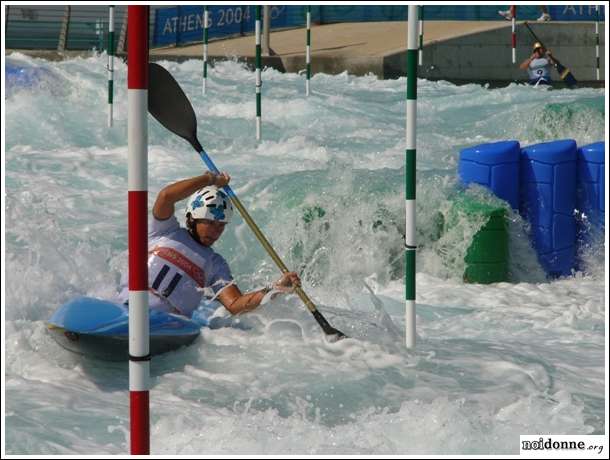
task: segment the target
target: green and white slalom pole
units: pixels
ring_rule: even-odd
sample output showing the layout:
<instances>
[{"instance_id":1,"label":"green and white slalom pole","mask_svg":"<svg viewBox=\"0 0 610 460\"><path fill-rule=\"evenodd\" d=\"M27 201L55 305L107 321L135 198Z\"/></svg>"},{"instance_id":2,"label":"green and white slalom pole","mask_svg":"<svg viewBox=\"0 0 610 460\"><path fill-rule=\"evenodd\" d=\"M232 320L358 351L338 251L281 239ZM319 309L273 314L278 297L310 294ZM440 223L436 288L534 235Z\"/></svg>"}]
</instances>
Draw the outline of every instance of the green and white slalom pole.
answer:
<instances>
[{"instance_id":1,"label":"green and white slalom pole","mask_svg":"<svg viewBox=\"0 0 610 460\"><path fill-rule=\"evenodd\" d=\"M203 94L207 93L206 92L207 72L208 50L208 36L209 18L209 14L208 7L204 6L204 24L203 30L204 28L203 37Z\"/></svg>"},{"instance_id":2,"label":"green and white slalom pole","mask_svg":"<svg viewBox=\"0 0 610 460\"><path fill-rule=\"evenodd\" d=\"M418 55L419 61L419 66L423 65L423 37L424 25L423 21L424 13L424 7L423 5L418 7L419 19L419 51Z\"/></svg>"},{"instance_id":3,"label":"green and white slalom pole","mask_svg":"<svg viewBox=\"0 0 610 460\"><path fill-rule=\"evenodd\" d=\"M261 88L262 84L261 79L261 8L258 4L256 7L255 33L256 53L256 139L261 140Z\"/></svg>"},{"instance_id":4,"label":"green and white slalom pole","mask_svg":"<svg viewBox=\"0 0 610 460\"><path fill-rule=\"evenodd\" d=\"M416 225L415 221L416 215L416 112L418 45L418 7L411 4L408 8L407 66L406 132L406 208L405 257L406 264L405 279L406 307L405 325L406 329L406 348L414 348L416 340L415 268L416 260Z\"/></svg>"},{"instance_id":5,"label":"green and white slalom pole","mask_svg":"<svg viewBox=\"0 0 610 460\"><path fill-rule=\"evenodd\" d=\"M596 78L599 82L600 78L600 58L599 45L600 41L599 36L600 9L600 5L596 5L596 20L595 24L596 44Z\"/></svg>"},{"instance_id":6,"label":"green and white slalom pole","mask_svg":"<svg viewBox=\"0 0 610 460\"><path fill-rule=\"evenodd\" d=\"M108 68L107 66L108 74L108 127L112 127L113 123L113 84L114 62L114 55L115 51L114 46L114 6L109 6L109 18L108 41Z\"/></svg>"},{"instance_id":7,"label":"green and white slalom pole","mask_svg":"<svg viewBox=\"0 0 610 460\"><path fill-rule=\"evenodd\" d=\"M307 6L306 13L306 96L309 96L310 92L311 63L311 6Z\"/></svg>"}]
</instances>

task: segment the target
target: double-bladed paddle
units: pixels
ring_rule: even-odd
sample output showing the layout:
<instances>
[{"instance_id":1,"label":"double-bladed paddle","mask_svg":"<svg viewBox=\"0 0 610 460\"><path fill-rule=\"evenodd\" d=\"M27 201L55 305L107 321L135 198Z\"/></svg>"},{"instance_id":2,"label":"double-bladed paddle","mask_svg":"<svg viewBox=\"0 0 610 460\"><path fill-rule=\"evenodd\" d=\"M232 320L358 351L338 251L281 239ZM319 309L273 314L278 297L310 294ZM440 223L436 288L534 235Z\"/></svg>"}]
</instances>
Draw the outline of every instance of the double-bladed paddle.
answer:
<instances>
[{"instance_id":1,"label":"double-bladed paddle","mask_svg":"<svg viewBox=\"0 0 610 460\"><path fill-rule=\"evenodd\" d=\"M201 145L197 137L197 121L192 105L172 75L163 67L155 63L149 63L148 111L168 130L188 141L198 153L210 171L218 175L219 171ZM289 271L242 204L232 189L227 185L223 189L227 194L266 251L283 273ZM337 339L346 338L345 334L331 326L300 287L296 287L295 291L312 314L326 335Z\"/></svg>"},{"instance_id":2,"label":"double-bladed paddle","mask_svg":"<svg viewBox=\"0 0 610 460\"><path fill-rule=\"evenodd\" d=\"M570 88L576 85L577 81L569 69L562 65L556 57L551 55L551 59L560 77L566 84ZM540 39L536 35L530 27L528 23L524 21L524 24L532 35L535 41L539 42L545 49L547 49Z\"/></svg>"}]
</instances>

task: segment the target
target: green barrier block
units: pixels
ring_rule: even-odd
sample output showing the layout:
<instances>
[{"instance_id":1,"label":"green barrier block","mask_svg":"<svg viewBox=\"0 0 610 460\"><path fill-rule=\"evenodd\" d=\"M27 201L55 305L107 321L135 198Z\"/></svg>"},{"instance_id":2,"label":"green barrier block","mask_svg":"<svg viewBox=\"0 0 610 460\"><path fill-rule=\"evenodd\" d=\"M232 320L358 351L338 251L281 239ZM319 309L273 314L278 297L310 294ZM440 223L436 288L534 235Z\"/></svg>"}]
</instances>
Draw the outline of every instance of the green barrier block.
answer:
<instances>
[{"instance_id":1,"label":"green barrier block","mask_svg":"<svg viewBox=\"0 0 610 460\"><path fill-rule=\"evenodd\" d=\"M450 222L462 217L483 225L474 235L464 257L465 267L463 278L465 282L486 284L498 282L507 281L509 268L508 231L506 216L507 209L465 197L461 197L454 202L451 212Z\"/></svg>"}]
</instances>

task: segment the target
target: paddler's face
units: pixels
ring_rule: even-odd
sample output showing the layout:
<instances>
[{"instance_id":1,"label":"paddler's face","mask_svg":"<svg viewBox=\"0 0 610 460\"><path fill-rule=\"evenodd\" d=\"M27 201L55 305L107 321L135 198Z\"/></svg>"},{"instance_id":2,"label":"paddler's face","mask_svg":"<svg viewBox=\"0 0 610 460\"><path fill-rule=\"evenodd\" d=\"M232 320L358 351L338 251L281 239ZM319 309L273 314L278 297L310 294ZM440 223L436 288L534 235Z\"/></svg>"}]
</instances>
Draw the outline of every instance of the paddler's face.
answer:
<instances>
[{"instance_id":1,"label":"paddler's face","mask_svg":"<svg viewBox=\"0 0 610 460\"><path fill-rule=\"evenodd\" d=\"M211 246L216 242L223 232L226 224L222 222L206 219L197 219L195 228L200 240L204 246Z\"/></svg>"}]
</instances>

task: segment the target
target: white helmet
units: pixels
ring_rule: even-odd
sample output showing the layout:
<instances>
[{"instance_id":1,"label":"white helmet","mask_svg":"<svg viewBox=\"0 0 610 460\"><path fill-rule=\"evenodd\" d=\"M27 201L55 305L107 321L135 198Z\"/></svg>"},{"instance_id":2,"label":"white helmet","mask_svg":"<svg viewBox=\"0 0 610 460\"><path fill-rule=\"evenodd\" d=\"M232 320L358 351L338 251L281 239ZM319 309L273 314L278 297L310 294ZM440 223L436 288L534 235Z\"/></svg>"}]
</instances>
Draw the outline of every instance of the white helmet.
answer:
<instances>
[{"instance_id":1,"label":"white helmet","mask_svg":"<svg viewBox=\"0 0 610 460\"><path fill-rule=\"evenodd\" d=\"M233 214L233 206L227 194L215 186L206 186L193 194L188 200L186 208L186 216L188 220L189 214L194 219L205 219L217 221L225 223L229 223Z\"/></svg>"}]
</instances>

